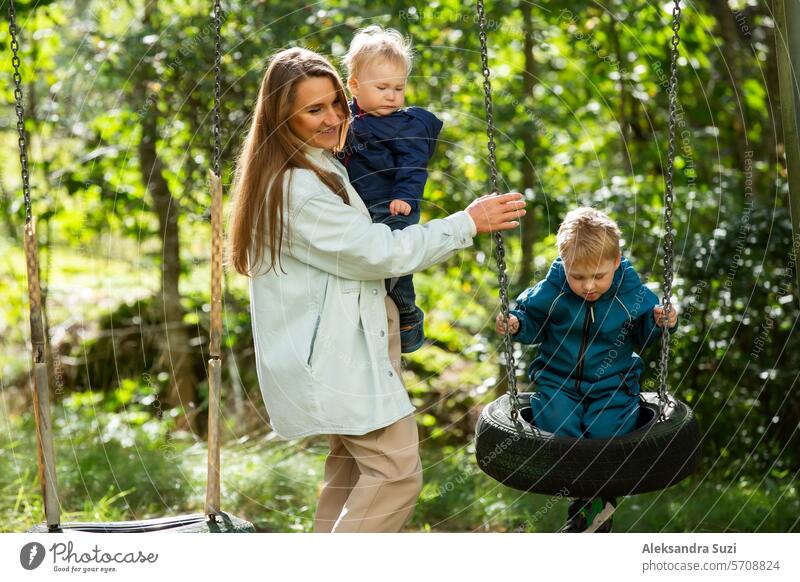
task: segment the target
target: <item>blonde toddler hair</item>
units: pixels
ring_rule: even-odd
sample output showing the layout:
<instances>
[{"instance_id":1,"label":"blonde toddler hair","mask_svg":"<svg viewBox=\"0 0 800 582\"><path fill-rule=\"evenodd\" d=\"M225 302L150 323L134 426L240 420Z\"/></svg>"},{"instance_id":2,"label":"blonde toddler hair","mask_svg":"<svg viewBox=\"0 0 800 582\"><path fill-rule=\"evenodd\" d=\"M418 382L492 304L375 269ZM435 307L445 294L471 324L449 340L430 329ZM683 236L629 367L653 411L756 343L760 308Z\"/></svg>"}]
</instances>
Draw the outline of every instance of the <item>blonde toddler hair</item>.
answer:
<instances>
[{"instance_id":1,"label":"blonde toddler hair","mask_svg":"<svg viewBox=\"0 0 800 582\"><path fill-rule=\"evenodd\" d=\"M620 253L620 231L616 222L603 212L590 207L582 207L570 211L566 216L560 226L557 235L557 246L562 259L566 263L578 266L596 266L597 262L603 260L616 260Z\"/></svg>"},{"instance_id":2,"label":"blonde toddler hair","mask_svg":"<svg viewBox=\"0 0 800 582\"><path fill-rule=\"evenodd\" d=\"M412 42L395 29L385 29L379 25L371 25L357 31L351 43L348 51L344 56L342 60L347 72L347 78L358 77L359 72L366 64L375 60L387 61L405 68L407 74L410 70L413 56Z\"/></svg>"}]
</instances>

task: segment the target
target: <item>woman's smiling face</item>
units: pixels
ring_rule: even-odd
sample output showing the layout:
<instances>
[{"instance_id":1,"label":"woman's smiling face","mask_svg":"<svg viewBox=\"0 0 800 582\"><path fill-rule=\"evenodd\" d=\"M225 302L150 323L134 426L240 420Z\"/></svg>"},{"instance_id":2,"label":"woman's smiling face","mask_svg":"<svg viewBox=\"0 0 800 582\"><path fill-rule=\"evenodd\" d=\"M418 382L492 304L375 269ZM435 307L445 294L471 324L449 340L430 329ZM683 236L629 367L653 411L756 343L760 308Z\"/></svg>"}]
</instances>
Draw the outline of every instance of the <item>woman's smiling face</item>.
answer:
<instances>
[{"instance_id":1,"label":"woman's smiling face","mask_svg":"<svg viewBox=\"0 0 800 582\"><path fill-rule=\"evenodd\" d=\"M339 102L339 96L332 80L327 76L317 76L305 78L297 84L292 112L288 121L291 131L308 146L331 150L339 144L340 138L340 127L345 118L346 104Z\"/></svg>"}]
</instances>

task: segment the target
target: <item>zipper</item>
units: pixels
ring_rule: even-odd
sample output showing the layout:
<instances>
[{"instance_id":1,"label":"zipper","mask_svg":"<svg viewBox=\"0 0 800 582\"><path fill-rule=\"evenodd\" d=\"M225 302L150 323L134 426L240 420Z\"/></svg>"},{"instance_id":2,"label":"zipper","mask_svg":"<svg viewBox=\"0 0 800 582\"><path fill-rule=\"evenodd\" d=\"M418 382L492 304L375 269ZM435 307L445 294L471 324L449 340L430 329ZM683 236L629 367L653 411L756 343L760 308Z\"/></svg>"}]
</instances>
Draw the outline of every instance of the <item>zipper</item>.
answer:
<instances>
[{"instance_id":1,"label":"zipper","mask_svg":"<svg viewBox=\"0 0 800 582\"><path fill-rule=\"evenodd\" d=\"M594 322L594 318L593 303L588 303L586 313L584 319L583 334L578 358L575 387L576 392L581 396L580 383L583 377L584 363L584 357L590 331L591 324Z\"/></svg>"}]
</instances>

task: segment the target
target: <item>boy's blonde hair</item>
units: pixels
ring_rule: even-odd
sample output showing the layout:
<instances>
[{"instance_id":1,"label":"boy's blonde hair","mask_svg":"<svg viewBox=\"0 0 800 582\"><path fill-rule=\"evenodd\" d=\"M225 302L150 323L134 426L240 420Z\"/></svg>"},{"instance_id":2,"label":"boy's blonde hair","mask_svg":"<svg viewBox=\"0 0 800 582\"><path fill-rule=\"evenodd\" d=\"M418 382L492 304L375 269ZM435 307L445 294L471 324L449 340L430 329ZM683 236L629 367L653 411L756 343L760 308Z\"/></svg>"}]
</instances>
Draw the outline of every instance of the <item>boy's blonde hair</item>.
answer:
<instances>
[{"instance_id":1,"label":"boy's blonde hair","mask_svg":"<svg viewBox=\"0 0 800 582\"><path fill-rule=\"evenodd\" d=\"M560 226L557 235L557 244L560 256L565 263L578 266L596 266L597 260L616 260L620 255L620 231L618 225L605 213L590 207L582 207L570 211L566 216Z\"/></svg>"},{"instance_id":2,"label":"boy's blonde hair","mask_svg":"<svg viewBox=\"0 0 800 582\"><path fill-rule=\"evenodd\" d=\"M406 74L410 71L413 55L411 41L405 37L398 31L394 29L385 29L379 25L371 25L357 31L351 43L348 51L344 56L342 61L347 71L347 78L357 77L360 71L367 63L378 59L402 66L406 69Z\"/></svg>"}]
</instances>

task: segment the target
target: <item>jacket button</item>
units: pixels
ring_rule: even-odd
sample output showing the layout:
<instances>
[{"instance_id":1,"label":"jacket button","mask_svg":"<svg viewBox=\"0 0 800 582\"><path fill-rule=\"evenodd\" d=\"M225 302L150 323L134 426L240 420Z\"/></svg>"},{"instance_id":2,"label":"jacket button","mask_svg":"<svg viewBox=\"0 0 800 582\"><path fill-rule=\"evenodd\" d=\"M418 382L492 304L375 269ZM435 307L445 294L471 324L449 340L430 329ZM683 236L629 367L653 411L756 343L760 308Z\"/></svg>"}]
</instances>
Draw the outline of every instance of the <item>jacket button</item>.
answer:
<instances>
[{"instance_id":1,"label":"jacket button","mask_svg":"<svg viewBox=\"0 0 800 582\"><path fill-rule=\"evenodd\" d=\"M372 291L373 295L377 295L378 291L377 289L373 289Z\"/></svg>"},{"instance_id":2,"label":"jacket button","mask_svg":"<svg viewBox=\"0 0 800 582\"><path fill-rule=\"evenodd\" d=\"M380 332L380 337L384 337L385 335L385 333L382 329Z\"/></svg>"},{"instance_id":3,"label":"jacket button","mask_svg":"<svg viewBox=\"0 0 800 582\"><path fill-rule=\"evenodd\" d=\"M389 377L393 377L393 375L394 375L392 371L389 371L388 373Z\"/></svg>"}]
</instances>

